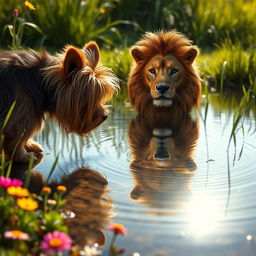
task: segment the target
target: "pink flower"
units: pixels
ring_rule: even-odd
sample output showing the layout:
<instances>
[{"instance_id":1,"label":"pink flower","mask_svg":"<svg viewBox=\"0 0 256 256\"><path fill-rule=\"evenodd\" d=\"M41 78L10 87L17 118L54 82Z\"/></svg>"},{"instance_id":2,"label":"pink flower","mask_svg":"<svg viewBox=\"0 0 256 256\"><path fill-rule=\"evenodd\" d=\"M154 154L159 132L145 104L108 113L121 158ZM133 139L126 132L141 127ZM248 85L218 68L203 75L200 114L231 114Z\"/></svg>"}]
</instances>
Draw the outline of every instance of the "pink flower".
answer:
<instances>
[{"instance_id":1,"label":"pink flower","mask_svg":"<svg viewBox=\"0 0 256 256\"><path fill-rule=\"evenodd\" d=\"M27 240L29 239L29 235L28 234L23 232L19 230L9 230L11 231L7 231L4 233L4 237L8 239L26 240Z\"/></svg>"},{"instance_id":2,"label":"pink flower","mask_svg":"<svg viewBox=\"0 0 256 256\"><path fill-rule=\"evenodd\" d=\"M117 223L110 225L107 229L114 232L116 235L119 234L123 235L124 237L127 233L127 231L125 227L121 224L115 224Z\"/></svg>"},{"instance_id":3,"label":"pink flower","mask_svg":"<svg viewBox=\"0 0 256 256\"><path fill-rule=\"evenodd\" d=\"M8 187L16 187L24 185L22 184L24 183L20 180L18 179L14 179L3 177L5 176L0 176L0 186L7 188Z\"/></svg>"},{"instance_id":4,"label":"pink flower","mask_svg":"<svg viewBox=\"0 0 256 256\"><path fill-rule=\"evenodd\" d=\"M13 11L13 16L18 17L19 15L19 10L15 8Z\"/></svg>"},{"instance_id":5,"label":"pink flower","mask_svg":"<svg viewBox=\"0 0 256 256\"><path fill-rule=\"evenodd\" d=\"M46 253L49 252L62 252L71 248L72 241L70 237L64 233L57 231L55 231L51 233L47 233L44 237L44 239L41 243L41 247Z\"/></svg>"}]
</instances>

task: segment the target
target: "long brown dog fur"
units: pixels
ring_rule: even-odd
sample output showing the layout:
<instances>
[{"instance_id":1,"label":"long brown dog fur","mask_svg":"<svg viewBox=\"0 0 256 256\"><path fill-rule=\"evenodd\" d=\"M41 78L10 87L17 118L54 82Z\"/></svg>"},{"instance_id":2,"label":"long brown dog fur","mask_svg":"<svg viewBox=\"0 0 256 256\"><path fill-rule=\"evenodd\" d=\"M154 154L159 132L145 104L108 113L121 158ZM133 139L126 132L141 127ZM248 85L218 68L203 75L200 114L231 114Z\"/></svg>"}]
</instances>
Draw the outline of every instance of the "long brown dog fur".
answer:
<instances>
[{"instance_id":1,"label":"long brown dog fur","mask_svg":"<svg viewBox=\"0 0 256 256\"><path fill-rule=\"evenodd\" d=\"M98 45L94 42L88 42L83 49L79 49L73 46L67 46L62 53L52 56L46 52L38 53L32 50L24 51L0 51L0 128L2 127L7 113L13 102L16 102L12 115L3 131L4 139L3 147L8 157L13 153L15 146L17 147L14 157L14 160L22 162L28 162L31 156L30 151L35 152L39 152L44 151L42 147L30 138L42 130L46 114L56 119L66 132L74 132L80 135L85 135L102 123L106 118L107 114L106 103L118 89L118 80L110 69L99 64L100 55ZM17 145L18 141L22 141Z\"/></svg>"},{"instance_id":2,"label":"long brown dog fur","mask_svg":"<svg viewBox=\"0 0 256 256\"><path fill-rule=\"evenodd\" d=\"M128 81L128 91L130 100L139 112L155 112L164 111L168 113L175 108L179 108L186 112L190 112L193 107L198 107L200 103L201 89L200 78L197 70L193 62L199 51L197 47L191 44L191 41L184 36L184 35L173 30L174 31L161 31L154 33L147 33L131 48L131 54L134 60L134 64L131 70ZM150 92L152 90L156 91L156 88L152 88L147 78L146 70L148 62L156 56L163 59L169 56L179 62L184 72L179 76L179 85L177 86L171 82L166 80L165 83L170 83L170 87L174 87L175 94L173 97L171 105L162 107L154 105L152 96Z\"/></svg>"}]
</instances>

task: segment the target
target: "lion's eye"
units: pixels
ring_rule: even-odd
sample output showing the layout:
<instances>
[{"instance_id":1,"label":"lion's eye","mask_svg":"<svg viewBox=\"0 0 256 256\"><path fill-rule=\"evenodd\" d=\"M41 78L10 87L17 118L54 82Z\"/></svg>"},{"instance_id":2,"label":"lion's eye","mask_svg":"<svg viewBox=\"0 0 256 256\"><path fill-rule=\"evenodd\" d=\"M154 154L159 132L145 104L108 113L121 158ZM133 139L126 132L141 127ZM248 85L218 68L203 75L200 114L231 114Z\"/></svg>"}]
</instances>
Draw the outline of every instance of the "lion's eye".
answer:
<instances>
[{"instance_id":1,"label":"lion's eye","mask_svg":"<svg viewBox=\"0 0 256 256\"><path fill-rule=\"evenodd\" d=\"M178 72L178 69L174 68L173 68L169 70L169 75L172 76Z\"/></svg>"},{"instance_id":2,"label":"lion's eye","mask_svg":"<svg viewBox=\"0 0 256 256\"><path fill-rule=\"evenodd\" d=\"M149 72L154 75L156 75L156 69L152 68L148 70L150 71Z\"/></svg>"}]
</instances>

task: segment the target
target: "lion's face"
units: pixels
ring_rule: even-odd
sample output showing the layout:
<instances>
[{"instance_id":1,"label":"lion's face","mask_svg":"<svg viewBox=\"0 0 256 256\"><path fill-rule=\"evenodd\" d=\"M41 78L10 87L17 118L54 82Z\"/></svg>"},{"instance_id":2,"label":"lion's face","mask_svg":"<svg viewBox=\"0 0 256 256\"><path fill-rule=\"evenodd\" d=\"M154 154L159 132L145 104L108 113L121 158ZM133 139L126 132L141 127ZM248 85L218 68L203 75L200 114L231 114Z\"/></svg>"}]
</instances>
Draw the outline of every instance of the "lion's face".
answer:
<instances>
[{"instance_id":1,"label":"lion's face","mask_svg":"<svg viewBox=\"0 0 256 256\"><path fill-rule=\"evenodd\" d=\"M150 89L150 93L153 99L153 104L157 106L171 106L176 93L177 88L182 84L182 78L184 74L184 68L177 58L171 55L164 56L158 55L150 59L146 65L144 69L145 74L146 82Z\"/></svg>"},{"instance_id":2,"label":"lion's face","mask_svg":"<svg viewBox=\"0 0 256 256\"><path fill-rule=\"evenodd\" d=\"M189 114L194 107L199 107L201 92L201 88L200 77L194 61L199 52L198 48L194 45L183 35L175 31L160 31L155 33L147 33L132 47L130 52L134 62L129 75L128 84L128 95L132 104L140 112L146 114L172 111L177 108Z\"/></svg>"}]
</instances>

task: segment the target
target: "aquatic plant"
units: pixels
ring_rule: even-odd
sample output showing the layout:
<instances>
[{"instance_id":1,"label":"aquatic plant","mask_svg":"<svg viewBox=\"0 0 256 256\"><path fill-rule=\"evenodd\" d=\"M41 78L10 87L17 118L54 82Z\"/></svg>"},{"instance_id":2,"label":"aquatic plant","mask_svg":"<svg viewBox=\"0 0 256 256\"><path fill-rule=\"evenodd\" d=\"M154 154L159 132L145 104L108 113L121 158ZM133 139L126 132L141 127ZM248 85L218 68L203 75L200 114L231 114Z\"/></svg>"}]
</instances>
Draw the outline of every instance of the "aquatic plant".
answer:
<instances>
[{"instance_id":1,"label":"aquatic plant","mask_svg":"<svg viewBox=\"0 0 256 256\"><path fill-rule=\"evenodd\" d=\"M113 50L102 50L102 61L112 68L115 73L120 80L121 81L121 85L126 86L127 81L130 70L132 63L132 59L128 48L116 48Z\"/></svg>"},{"instance_id":2,"label":"aquatic plant","mask_svg":"<svg viewBox=\"0 0 256 256\"><path fill-rule=\"evenodd\" d=\"M110 10L115 7L115 0L106 0L102 1L98 0L92 0L88 1L80 0L73 1L67 0L57 0L53 1L43 0L38 3L39 12L34 12L31 16L33 21L41 27L45 35L47 35L47 42L48 42L57 46L62 46L68 43L73 43L82 47L87 42L91 40L96 40L104 42L108 44L114 44L115 40L118 36L118 31L115 27L121 24L126 24L130 22L113 19L110 14ZM65 31L62 33L59 31Z\"/></svg>"},{"instance_id":3,"label":"aquatic plant","mask_svg":"<svg viewBox=\"0 0 256 256\"><path fill-rule=\"evenodd\" d=\"M256 32L256 24L255 20L256 10L256 1L231 0L227 1L217 0L213 1L203 0L174 0L167 6L165 13L166 20L168 25L177 29L183 32L201 46L205 47L214 46L215 44L219 44L223 42L228 38L234 43L241 42L243 46L249 46L255 43L253 36Z\"/></svg>"},{"instance_id":4,"label":"aquatic plant","mask_svg":"<svg viewBox=\"0 0 256 256\"><path fill-rule=\"evenodd\" d=\"M220 46L216 50L209 54L200 56L198 63L201 71L205 76L209 86L214 88L221 92L222 92L228 89L242 93L242 89L243 85L246 89L250 89L255 96L256 89L255 91L256 71L256 59L255 48L251 48L245 51L239 43L235 44L231 44L230 42L226 42Z\"/></svg>"}]
</instances>

